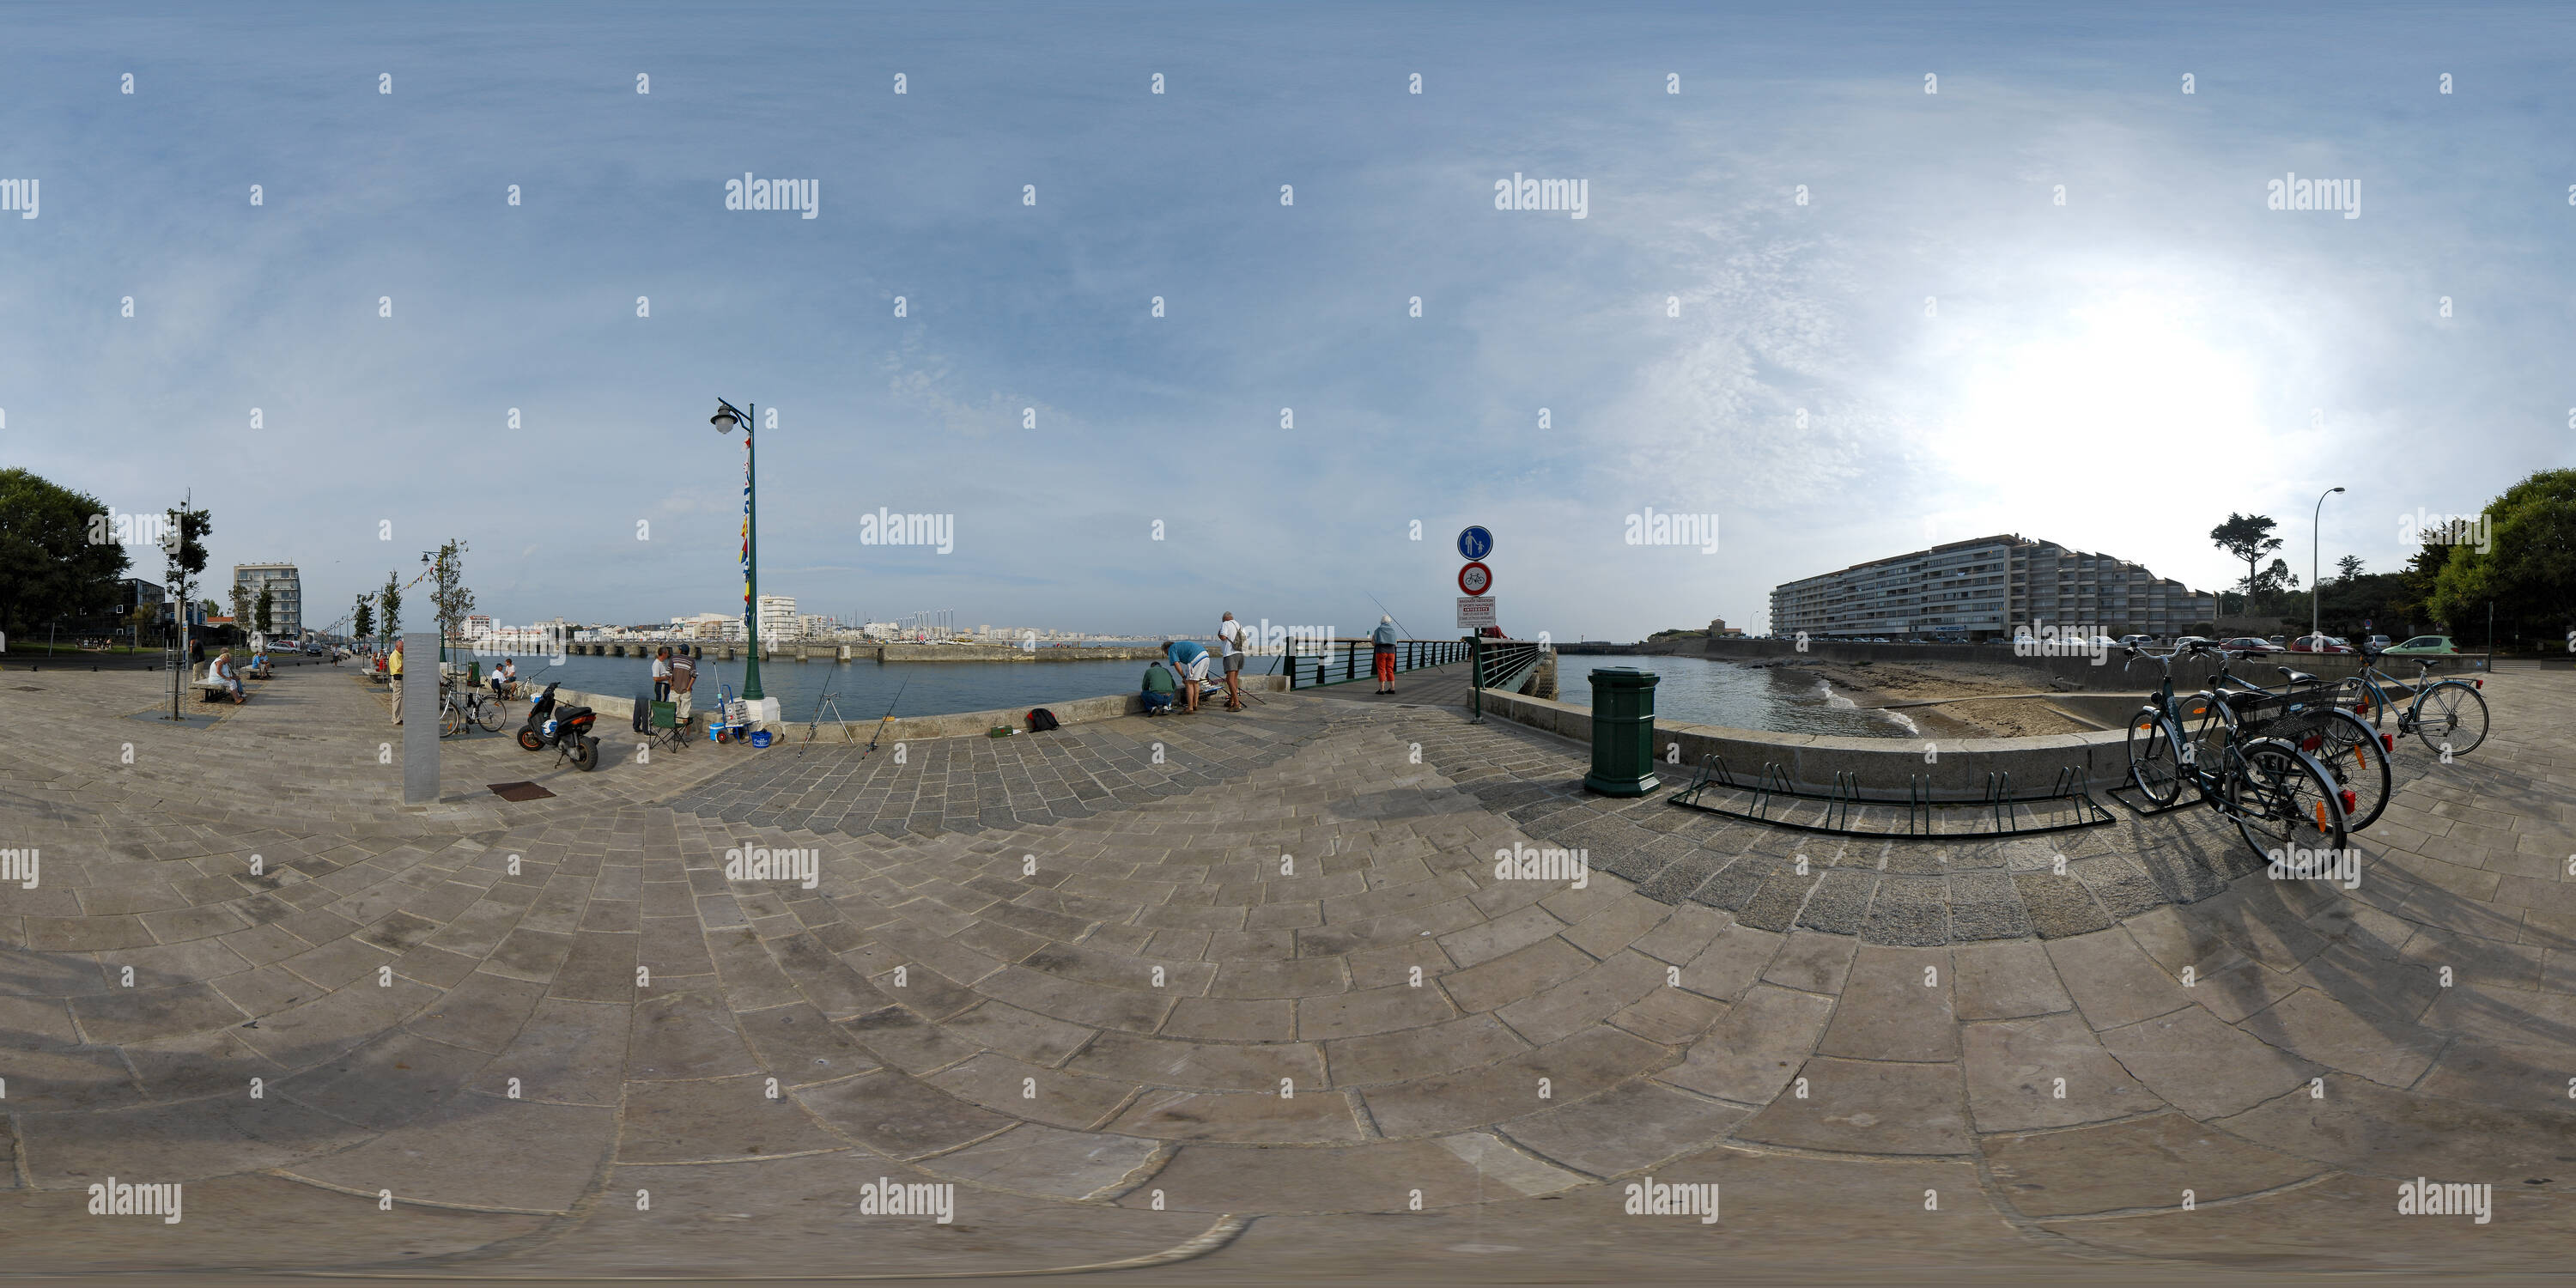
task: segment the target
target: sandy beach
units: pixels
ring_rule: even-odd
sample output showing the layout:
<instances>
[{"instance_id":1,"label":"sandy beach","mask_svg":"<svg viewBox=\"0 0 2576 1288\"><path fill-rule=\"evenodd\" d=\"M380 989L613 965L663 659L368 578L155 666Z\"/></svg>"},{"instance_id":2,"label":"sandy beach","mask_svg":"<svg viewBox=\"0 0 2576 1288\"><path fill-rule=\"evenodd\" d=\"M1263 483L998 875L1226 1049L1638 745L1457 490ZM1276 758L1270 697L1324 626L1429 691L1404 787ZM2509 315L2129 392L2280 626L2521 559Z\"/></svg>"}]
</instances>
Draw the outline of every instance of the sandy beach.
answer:
<instances>
[{"instance_id":1,"label":"sandy beach","mask_svg":"<svg viewBox=\"0 0 2576 1288\"><path fill-rule=\"evenodd\" d=\"M2049 689L2046 673L2007 664L1932 662L1898 664L1883 662L1846 663L1820 660L1799 662L1787 668L1814 675L1863 708L1982 694L2025 694ZM1938 706L1903 708L1901 713L1929 734L1940 737L2007 737L2094 731L2092 727L2052 709L2044 699L1950 701Z\"/></svg>"}]
</instances>

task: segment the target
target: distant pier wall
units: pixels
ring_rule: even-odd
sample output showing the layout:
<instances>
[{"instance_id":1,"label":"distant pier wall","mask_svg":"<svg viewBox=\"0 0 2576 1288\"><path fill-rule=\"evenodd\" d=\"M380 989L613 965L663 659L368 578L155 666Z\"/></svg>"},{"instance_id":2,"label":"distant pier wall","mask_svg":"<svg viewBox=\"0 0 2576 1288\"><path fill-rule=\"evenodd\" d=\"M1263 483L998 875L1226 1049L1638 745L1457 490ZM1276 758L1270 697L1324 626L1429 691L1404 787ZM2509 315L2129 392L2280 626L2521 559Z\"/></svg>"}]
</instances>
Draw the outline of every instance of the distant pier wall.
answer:
<instances>
[{"instance_id":1,"label":"distant pier wall","mask_svg":"<svg viewBox=\"0 0 2576 1288\"><path fill-rule=\"evenodd\" d=\"M1142 660L1160 657L1163 651L1154 644L1079 646L1026 649L1013 646L909 643L871 644L795 643L762 646L763 661L824 662L1047 662L1109 660ZM649 659L666 643L630 642L577 642L564 646L568 655ZM731 643L702 643L686 641L702 656L719 661L738 661L749 653L746 645Z\"/></svg>"}]
</instances>

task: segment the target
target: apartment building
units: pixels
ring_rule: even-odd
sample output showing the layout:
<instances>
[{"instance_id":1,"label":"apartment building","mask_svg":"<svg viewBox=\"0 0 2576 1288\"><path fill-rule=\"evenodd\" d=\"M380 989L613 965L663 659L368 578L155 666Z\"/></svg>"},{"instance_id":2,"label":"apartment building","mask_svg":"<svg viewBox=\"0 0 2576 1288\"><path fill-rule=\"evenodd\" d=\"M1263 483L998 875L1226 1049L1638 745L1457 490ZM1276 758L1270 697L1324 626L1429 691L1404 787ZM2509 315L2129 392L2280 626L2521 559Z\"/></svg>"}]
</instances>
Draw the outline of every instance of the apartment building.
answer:
<instances>
[{"instance_id":1,"label":"apartment building","mask_svg":"<svg viewBox=\"0 0 2576 1288\"><path fill-rule=\"evenodd\" d=\"M2128 561L2007 533L1937 546L1779 585L1771 595L1771 630L1776 637L1803 631L1814 637L1955 637L1973 640L2006 638L2020 626L2090 627L2112 635L2139 632L2170 636L2210 622L2216 615L2215 595L2197 592Z\"/></svg>"},{"instance_id":2,"label":"apartment building","mask_svg":"<svg viewBox=\"0 0 2576 1288\"><path fill-rule=\"evenodd\" d=\"M802 634L794 597L764 594L758 597L757 606L759 636L764 641L784 641L799 638Z\"/></svg>"},{"instance_id":3,"label":"apartment building","mask_svg":"<svg viewBox=\"0 0 2576 1288\"><path fill-rule=\"evenodd\" d=\"M271 593L271 633L284 638L302 635L300 575L296 565L289 563L254 563L233 565L235 584L245 588L249 599L254 603L263 587Z\"/></svg>"}]
</instances>

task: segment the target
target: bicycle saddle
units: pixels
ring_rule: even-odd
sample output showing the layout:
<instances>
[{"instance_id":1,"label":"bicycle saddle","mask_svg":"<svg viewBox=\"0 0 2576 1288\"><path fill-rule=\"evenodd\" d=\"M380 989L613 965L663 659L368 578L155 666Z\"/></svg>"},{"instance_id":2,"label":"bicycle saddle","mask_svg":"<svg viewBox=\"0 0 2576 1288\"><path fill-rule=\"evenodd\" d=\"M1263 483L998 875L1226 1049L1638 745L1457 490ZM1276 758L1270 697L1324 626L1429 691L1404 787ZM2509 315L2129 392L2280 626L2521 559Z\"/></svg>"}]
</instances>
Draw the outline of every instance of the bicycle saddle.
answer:
<instances>
[{"instance_id":1,"label":"bicycle saddle","mask_svg":"<svg viewBox=\"0 0 2576 1288\"><path fill-rule=\"evenodd\" d=\"M2292 684L2308 684L2317 682L2317 676L2287 667L2275 668Z\"/></svg>"}]
</instances>

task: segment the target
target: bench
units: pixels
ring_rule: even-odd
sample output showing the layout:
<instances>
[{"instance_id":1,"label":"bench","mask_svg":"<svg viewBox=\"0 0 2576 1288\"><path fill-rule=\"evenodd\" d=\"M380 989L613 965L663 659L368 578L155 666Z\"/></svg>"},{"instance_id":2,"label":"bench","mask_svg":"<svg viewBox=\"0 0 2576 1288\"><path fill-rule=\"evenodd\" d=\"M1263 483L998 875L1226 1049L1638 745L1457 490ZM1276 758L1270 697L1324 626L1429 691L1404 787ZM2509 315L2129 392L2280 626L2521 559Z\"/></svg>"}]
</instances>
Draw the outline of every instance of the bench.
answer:
<instances>
[{"instance_id":1,"label":"bench","mask_svg":"<svg viewBox=\"0 0 2576 1288\"><path fill-rule=\"evenodd\" d=\"M217 679L198 678L192 681L199 694L199 701L204 702L212 702L220 698L229 699L233 696L230 682ZM244 689L241 701L246 701L248 689Z\"/></svg>"}]
</instances>

